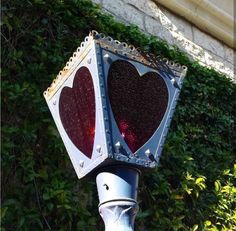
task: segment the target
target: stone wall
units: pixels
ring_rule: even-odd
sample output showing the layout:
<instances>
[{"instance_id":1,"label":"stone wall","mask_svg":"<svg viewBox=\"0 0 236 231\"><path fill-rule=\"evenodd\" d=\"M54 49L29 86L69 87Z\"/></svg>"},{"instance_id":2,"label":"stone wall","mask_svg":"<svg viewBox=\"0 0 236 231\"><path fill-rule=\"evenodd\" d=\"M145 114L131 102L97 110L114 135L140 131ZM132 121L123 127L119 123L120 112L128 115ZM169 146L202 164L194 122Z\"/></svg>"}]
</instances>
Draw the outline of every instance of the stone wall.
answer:
<instances>
[{"instance_id":1,"label":"stone wall","mask_svg":"<svg viewBox=\"0 0 236 231\"><path fill-rule=\"evenodd\" d=\"M235 51L231 48L214 38L200 30L186 20L165 9L151 0L93 0L93 2L100 4L103 10L111 14L120 20L128 24L135 24L145 33L156 36L166 41L170 44L174 44L187 53L192 59L197 60L203 65L205 65L225 74L236 81L236 77L234 75L235 70L234 61Z\"/></svg>"}]
</instances>

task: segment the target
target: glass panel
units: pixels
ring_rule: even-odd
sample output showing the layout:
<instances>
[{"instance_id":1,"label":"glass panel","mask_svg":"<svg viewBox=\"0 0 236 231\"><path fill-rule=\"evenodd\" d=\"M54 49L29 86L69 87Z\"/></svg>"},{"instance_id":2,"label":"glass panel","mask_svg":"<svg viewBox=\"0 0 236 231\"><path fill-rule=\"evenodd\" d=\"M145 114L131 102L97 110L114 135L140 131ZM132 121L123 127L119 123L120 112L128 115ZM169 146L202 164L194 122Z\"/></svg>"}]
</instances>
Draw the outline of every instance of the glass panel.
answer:
<instances>
[{"instance_id":1,"label":"glass panel","mask_svg":"<svg viewBox=\"0 0 236 231\"><path fill-rule=\"evenodd\" d=\"M76 147L88 157L91 158L92 153L93 149L95 130L95 99L94 88L93 84L92 77L87 67L82 67L76 72L72 88L66 87L63 88L60 97L59 106L59 110L61 121L66 132L69 137Z\"/></svg>"},{"instance_id":2,"label":"glass panel","mask_svg":"<svg viewBox=\"0 0 236 231\"><path fill-rule=\"evenodd\" d=\"M148 72L141 77L135 67L130 62L119 60L112 63L112 64L109 70L108 77L108 91L110 102L114 116L120 132L122 136L132 152L136 151L148 141L160 125L166 111L168 103L168 90L164 80L156 72Z\"/></svg>"}]
</instances>

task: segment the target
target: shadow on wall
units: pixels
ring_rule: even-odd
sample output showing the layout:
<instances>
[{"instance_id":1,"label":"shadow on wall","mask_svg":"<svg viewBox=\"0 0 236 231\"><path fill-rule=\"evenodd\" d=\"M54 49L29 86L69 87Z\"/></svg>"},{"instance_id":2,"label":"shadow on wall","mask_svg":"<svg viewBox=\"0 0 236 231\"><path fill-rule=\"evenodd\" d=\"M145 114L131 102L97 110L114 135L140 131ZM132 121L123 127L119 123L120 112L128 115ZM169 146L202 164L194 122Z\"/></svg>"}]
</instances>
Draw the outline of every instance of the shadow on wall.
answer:
<instances>
[{"instance_id":1,"label":"shadow on wall","mask_svg":"<svg viewBox=\"0 0 236 231\"><path fill-rule=\"evenodd\" d=\"M94 2L99 3L105 11L113 15L120 20L129 24L131 23L136 25L146 33L156 36L166 41L172 45L177 45L182 50L188 54L191 59L199 61L199 63L205 66L211 67L233 79L234 79L234 71L233 58L234 52L233 50L212 37L201 31L185 20L171 13L164 8L159 6L152 0L145 1L129 0L120 0L114 1L102 0L104 1L94 0Z\"/></svg>"}]
</instances>

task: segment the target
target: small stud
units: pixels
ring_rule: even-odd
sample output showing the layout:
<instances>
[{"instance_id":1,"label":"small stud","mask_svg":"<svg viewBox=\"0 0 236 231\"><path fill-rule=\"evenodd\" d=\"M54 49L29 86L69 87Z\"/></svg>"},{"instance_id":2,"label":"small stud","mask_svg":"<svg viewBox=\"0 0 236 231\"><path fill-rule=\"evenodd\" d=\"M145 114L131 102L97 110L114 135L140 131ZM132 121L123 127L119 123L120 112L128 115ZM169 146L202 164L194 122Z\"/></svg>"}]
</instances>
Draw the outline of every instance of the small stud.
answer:
<instances>
[{"instance_id":1,"label":"small stud","mask_svg":"<svg viewBox=\"0 0 236 231\"><path fill-rule=\"evenodd\" d=\"M121 147L121 143L119 142L118 142L114 145L119 148Z\"/></svg>"},{"instance_id":2,"label":"small stud","mask_svg":"<svg viewBox=\"0 0 236 231\"><path fill-rule=\"evenodd\" d=\"M106 54L104 55L104 59L105 59L107 63L111 64L112 62L112 60L110 56L108 55L110 54Z\"/></svg>"},{"instance_id":3,"label":"small stud","mask_svg":"<svg viewBox=\"0 0 236 231\"><path fill-rule=\"evenodd\" d=\"M98 153L101 153L101 146L99 145L97 145L96 150Z\"/></svg>"},{"instance_id":4,"label":"small stud","mask_svg":"<svg viewBox=\"0 0 236 231\"><path fill-rule=\"evenodd\" d=\"M150 149L148 149L145 151L145 155L153 162L157 162L154 156L151 152Z\"/></svg>"},{"instance_id":5,"label":"small stud","mask_svg":"<svg viewBox=\"0 0 236 231\"><path fill-rule=\"evenodd\" d=\"M180 90L180 88L176 80L174 79L176 78L173 78L170 80L173 85L174 86L178 89Z\"/></svg>"},{"instance_id":6,"label":"small stud","mask_svg":"<svg viewBox=\"0 0 236 231\"><path fill-rule=\"evenodd\" d=\"M120 142L117 142L115 145L116 152L119 152L121 148L122 147Z\"/></svg>"},{"instance_id":7,"label":"small stud","mask_svg":"<svg viewBox=\"0 0 236 231\"><path fill-rule=\"evenodd\" d=\"M87 60L88 65L89 64L91 64L91 60L93 59L89 58Z\"/></svg>"},{"instance_id":8,"label":"small stud","mask_svg":"<svg viewBox=\"0 0 236 231\"><path fill-rule=\"evenodd\" d=\"M54 100L53 103L53 105L56 105L56 100Z\"/></svg>"},{"instance_id":9,"label":"small stud","mask_svg":"<svg viewBox=\"0 0 236 231\"><path fill-rule=\"evenodd\" d=\"M82 169L84 166L84 161L82 160L79 161L79 165Z\"/></svg>"}]
</instances>

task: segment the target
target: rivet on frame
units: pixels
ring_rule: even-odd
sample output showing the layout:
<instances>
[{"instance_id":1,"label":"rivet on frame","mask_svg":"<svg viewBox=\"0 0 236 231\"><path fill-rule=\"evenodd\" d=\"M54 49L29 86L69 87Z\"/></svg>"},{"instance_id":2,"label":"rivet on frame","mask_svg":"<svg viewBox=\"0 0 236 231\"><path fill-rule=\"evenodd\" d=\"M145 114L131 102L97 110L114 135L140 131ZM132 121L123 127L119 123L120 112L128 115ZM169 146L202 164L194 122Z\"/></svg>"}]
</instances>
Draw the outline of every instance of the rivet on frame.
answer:
<instances>
[{"instance_id":1,"label":"rivet on frame","mask_svg":"<svg viewBox=\"0 0 236 231\"><path fill-rule=\"evenodd\" d=\"M101 153L101 146L99 145L97 145L96 150L98 153Z\"/></svg>"},{"instance_id":2,"label":"rivet on frame","mask_svg":"<svg viewBox=\"0 0 236 231\"><path fill-rule=\"evenodd\" d=\"M108 55L110 54L106 54L103 56L107 63L111 64L112 62L112 58Z\"/></svg>"},{"instance_id":3,"label":"rivet on frame","mask_svg":"<svg viewBox=\"0 0 236 231\"><path fill-rule=\"evenodd\" d=\"M82 160L79 161L79 165L82 169L84 166L84 161Z\"/></svg>"},{"instance_id":4,"label":"rivet on frame","mask_svg":"<svg viewBox=\"0 0 236 231\"><path fill-rule=\"evenodd\" d=\"M92 59L91 58L90 56L87 60L87 63L90 64L91 64Z\"/></svg>"}]
</instances>

